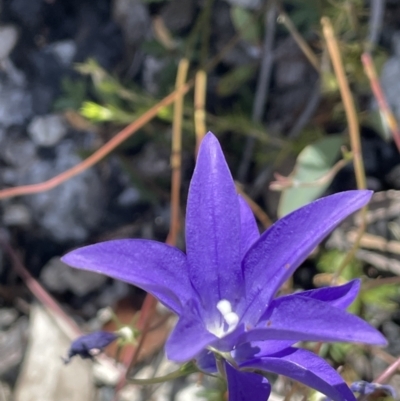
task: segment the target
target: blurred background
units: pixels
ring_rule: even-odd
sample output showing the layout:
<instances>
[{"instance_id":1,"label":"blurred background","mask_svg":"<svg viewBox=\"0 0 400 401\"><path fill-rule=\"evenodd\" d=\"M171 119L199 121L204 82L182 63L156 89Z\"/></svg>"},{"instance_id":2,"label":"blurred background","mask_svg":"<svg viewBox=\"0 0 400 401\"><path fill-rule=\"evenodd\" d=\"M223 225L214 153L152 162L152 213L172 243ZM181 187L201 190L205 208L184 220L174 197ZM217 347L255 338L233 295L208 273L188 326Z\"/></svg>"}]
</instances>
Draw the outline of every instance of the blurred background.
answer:
<instances>
[{"instance_id":1,"label":"blurred background","mask_svg":"<svg viewBox=\"0 0 400 401\"><path fill-rule=\"evenodd\" d=\"M74 247L115 238L147 238L174 243L184 250L184 213L188 187L195 161L195 148L208 129L218 136L239 190L246 195L263 231L276 219L325 194L365 187L376 191L369 211L347 221L303 264L282 291L313 288L363 277L363 290L352 310L381 329L391 343L386 351L343 345L323 345L319 352L342 370L348 382L360 379L373 380L400 352L399 276L400 270L400 164L398 123L400 115L400 1L391 0L0 0L0 400L222 400L225 392L215 382L207 392L196 376L143 390L136 385L121 386L126 367L134 358L134 370L146 377L161 375L175 368L163 358L162 347L174 318L163 309L154 309L147 318L153 323L139 351L135 345L126 346L118 356L121 365L115 364L116 346L95 364L77 359L65 368L60 357L67 352L70 340L80 332L114 328L137 321L146 294L137 288L95 274L69 269L58 258ZM102 150L115 137L120 142L73 177L64 177L43 187L23 187L15 193L9 189L46 182ZM275 378L272 399L280 400L291 385L287 380ZM188 82L183 104L179 106L178 84ZM136 121L123 138L119 134L124 127ZM171 181L174 172L181 171L181 181ZM390 384L400 388L395 375ZM330 35L332 25L336 39Z\"/></svg>"}]
</instances>

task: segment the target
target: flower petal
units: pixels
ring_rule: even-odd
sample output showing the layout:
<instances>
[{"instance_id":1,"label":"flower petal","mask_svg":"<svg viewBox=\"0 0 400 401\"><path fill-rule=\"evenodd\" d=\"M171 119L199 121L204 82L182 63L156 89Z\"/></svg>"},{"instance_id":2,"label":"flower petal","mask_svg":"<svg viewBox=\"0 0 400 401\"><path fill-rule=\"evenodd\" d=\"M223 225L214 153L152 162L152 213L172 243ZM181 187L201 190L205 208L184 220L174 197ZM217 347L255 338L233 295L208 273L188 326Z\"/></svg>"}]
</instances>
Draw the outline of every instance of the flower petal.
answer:
<instances>
[{"instance_id":1,"label":"flower petal","mask_svg":"<svg viewBox=\"0 0 400 401\"><path fill-rule=\"evenodd\" d=\"M298 296L300 297L283 297L273 300L262 322L255 328L242 335L239 341L243 342L250 341L258 341L272 339L306 341L335 341L356 342L380 345L385 345L386 341L382 334L362 319L343 310L332 306L325 302L310 298Z\"/></svg>"},{"instance_id":2,"label":"flower petal","mask_svg":"<svg viewBox=\"0 0 400 401\"><path fill-rule=\"evenodd\" d=\"M290 348L273 357L261 357L245 363L240 367L250 367L283 375L304 384L321 392L334 401L355 401L355 397L341 377L330 365L321 358L311 352L305 350L293 348Z\"/></svg>"},{"instance_id":3,"label":"flower petal","mask_svg":"<svg viewBox=\"0 0 400 401\"><path fill-rule=\"evenodd\" d=\"M97 331L79 337L72 342L69 349L67 357L63 359L65 364L69 363L71 358L77 355L84 359L89 358L91 359L98 354L107 346L113 342L118 339L119 335L115 333L111 332L101 331Z\"/></svg>"},{"instance_id":4,"label":"flower petal","mask_svg":"<svg viewBox=\"0 0 400 401\"><path fill-rule=\"evenodd\" d=\"M218 370L217 368L215 356L213 352L206 349L203 349L196 357L196 364L199 368L201 371L206 372L212 374L216 373Z\"/></svg>"},{"instance_id":5,"label":"flower petal","mask_svg":"<svg viewBox=\"0 0 400 401\"><path fill-rule=\"evenodd\" d=\"M207 312L212 310L211 315L218 313L216 306L220 300L225 299L235 305L240 297L240 292L243 288L243 280L240 262L240 220L239 203L233 180L217 139L213 134L208 133L202 141L194 173L191 181L188 198L186 221L186 248L190 280L197 291Z\"/></svg>"},{"instance_id":6,"label":"flower petal","mask_svg":"<svg viewBox=\"0 0 400 401\"><path fill-rule=\"evenodd\" d=\"M243 343L236 347L231 353L235 361L239 364L249 360L254 359L254 355L271 356L275 354L279 353L288 348L294 345L298 341L288 340L269 340L267 341L255 341Z\"/></svg>"},{"instance_id":7,"label":"flower petal","mask_svg":"<svg viewBox=\"0 0 400 401\"><path fill-rule=\"evenodd\" d=\"M261 375L237 370L227 363L225 363L225 369L227 378L229 401L266 401L269 397L271 391L271 387L267 379L262 376Z\"/></svg>"},{"instance_id":8,"label":"flower petal","mask_svg":"<svg viewBox=\"0 0 400 401\"><path fill-rule=\"evenodd\" d=\"M197 310L197 306L193 300L190 300L186 305L178 321L166 343L165 349L168 359L178 362L184 362L194 358L206 347L216 342L218 338L207 330Z\"/></svg>"},{"instance_id":9,"label":"flower petal","mask_svg":"<svg viewBox=\"0 0 400 401\"><path fill-rule=\"evenodd\" d=\"M240 195L238 195L240 210L240 218L241 240L241 256L243 257L246 253L250 247L260 236L259 230L254 216L252 211L245 199Z\"/></svg>"},{"instance_id":10,"label":"flower petal","mask_svg":"<svg viewBox=\"0 0 400 401\"><path fill-rule=\"evenodd\" d=\"M175 313L180 314L182 307L194 294L188 276L186 257L180 250L159 242L147 240L124 239L104 242L76 249L62 257L63 262L73 267L100 273L116 279L128 282L151 293Z\"/></svg>"},{"instance_id":11,"label":"flower petal","mask_svg":"<svg viewBox=\"0 0 400 401\"><path fill-rule=\"evenodd\" d=\"M349 191L336 194L315 201L301 208L282 218L261 235L260 239L250 248L243 260L243 268L245 281L247 310L246 309L245 322L255 324L279 288L293 273L320 241L344 219L369 201L372 191L359 191Z\"/></svg>"},{"instance_id":12,"label":"flower petal","mask_svg":"<svg viewBox=\"0 0 400 401\"><path fill-rule=\"evenodd\" d=\"M333 306L340 308L345 309L354 301L358 294L360 287L361 282L358 278L340 286L326 287L312 290L304 291L279 298L305 297L314 299L322 301L328 303Z\"/></svg>"}]
</instances>

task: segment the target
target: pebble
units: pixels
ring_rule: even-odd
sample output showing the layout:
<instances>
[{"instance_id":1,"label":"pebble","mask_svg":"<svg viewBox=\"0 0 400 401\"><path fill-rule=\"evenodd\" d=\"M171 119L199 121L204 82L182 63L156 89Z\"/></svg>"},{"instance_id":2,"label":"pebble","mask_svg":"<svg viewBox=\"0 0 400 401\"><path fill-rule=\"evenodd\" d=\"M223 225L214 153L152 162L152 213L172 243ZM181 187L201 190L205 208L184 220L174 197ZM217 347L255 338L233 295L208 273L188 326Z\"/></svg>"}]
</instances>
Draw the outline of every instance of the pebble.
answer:
<instances>
[{"instance_id":1,"label":"pebble","mask_svg":"<svg viewBox=\"0 0 400 401\"><path fill-rule=\"evenodd\" d=\"M54 114L43 116L37 116L32 120L28 126L28 133L35 144L39 146L47 147L51 147L59 143L63 137L67 134L68 128L62 116Z\"/></svg>"},{"instance_id":2,"label":"pebble","mask_svg":"<svg viewBox=\"0 0 400 401\"><path fill-rule=\"evenodd\" d=\"M56 242L75 241L80 242L86 240L92 229L96 228L103 217L106 201L105 191L96 169L91 168L49 191L24 197L24 202L30 209L36 223L48 237ZM56 148L56 157L52 160L40 160L33 164L22 176L19 185L43 182L78 164L82 160L77 156L74 144L68 140L63 140Z\"/></svg>"},{"instance_id":3,"label":"pebble","mask_svg":"<svg viewBox=\"0 0 400 401\"><path fill-rule=\"evenodd\" d=\"M77 50L77 46L73 40L62 40L64 41L55 42L48 46L48 51L55 55L59 62L65 67L69 67L73 61Z\"/></svg>"},{"instance_id":4,"label":"pebble","mask_svg":"<svg viewBox=\"0 0 400 401\"><path fill-rule=\"evenodd\" d=\"M5 26L0 26L0 60L7 58L16 45L18 38L18 32L16 27L12 25L3 25Z\"/></svg>"},{"instance_id":5,"label":"pebble","mask_svg":"<svg viewBox=\"0 0 400 401\"><path fill-rule=\"evenodd\" d=\"M84 296L98 289L106 283L107 277L103 275L83 270L74 269L62 262L58 257L54 257L45 265L41 273L40 278L46 287L50 290L58 293L62 293L69 291L80 297Z\"/></svg>"},{"instance_id":6,"label":"pebble","mask_svg":"<svg viewBox=\"0 0 400 401\"><path fill-rule=\"evenodd\" d=\"M31 222L31 215L28 209L25 205L17 203L7 204L4 208L2 222L3 220L4 225L17 227L18 226L28 226Z\"/></svg>"},{"instance_id":7,"label":"pebble","mask_svg":"<svg viewBox=\"0 0 400 401\"><path fill-rule=\"evenodd\" d=\"M21 125L32 115L32 108L31 95L25 87L20 86L8 81L5 81L0 78L0 125L7 127L14 125Z\"/></svg>"},{"instance_id":8,"label":"pebble","mask_svg":"<svg viewBox=\"0 0 400 401\"><path fill-rule=\"evenodd\" d=\"M138 0L115 0L113 3L113 18L123 32L125 41L128 46L136 46L140 44L143 39L147 37L150 31L151 23L149 12L145 4Z\"/></svg>"}]
</instances>

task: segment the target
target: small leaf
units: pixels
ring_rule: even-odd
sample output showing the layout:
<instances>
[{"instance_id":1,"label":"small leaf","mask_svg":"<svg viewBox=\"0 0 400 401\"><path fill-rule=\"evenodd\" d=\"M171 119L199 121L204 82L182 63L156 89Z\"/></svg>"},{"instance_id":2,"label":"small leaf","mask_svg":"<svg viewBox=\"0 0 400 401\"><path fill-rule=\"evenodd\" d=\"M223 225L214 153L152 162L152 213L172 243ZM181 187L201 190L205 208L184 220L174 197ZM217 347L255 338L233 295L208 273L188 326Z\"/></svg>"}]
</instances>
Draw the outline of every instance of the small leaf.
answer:
<instances>
[{"instance_id":1,"label":"small leaf","mask_svg":"<svg viewBox=\"0 0 400 401\"><path fill-rule=\"evenodd\" d=\"M246 40L256 45L260 40L260 27L258 23L254 20L254 16L250 11L243 8L239 6L232 6L231 11L231 16L232 22L236 30L240 35L242 39Z\"/></svg>"},{"instance_id":2,"label":"small leaf","mask_svg":"<svg viewBox=\"0 0 400 401\"><path fill-rule=\"evenodd\" d=\"M324 192L331 182L331 178L322 183L317 183L316 181L327 174L340 154L340 149L343 143L343 137L340 135L330 135L304 148L297 158L296 165L294 170L290 177L296 184L296 186L283 190L280 200L277 214L281 217L318 198Z\"/></svg>"}]
</instances>

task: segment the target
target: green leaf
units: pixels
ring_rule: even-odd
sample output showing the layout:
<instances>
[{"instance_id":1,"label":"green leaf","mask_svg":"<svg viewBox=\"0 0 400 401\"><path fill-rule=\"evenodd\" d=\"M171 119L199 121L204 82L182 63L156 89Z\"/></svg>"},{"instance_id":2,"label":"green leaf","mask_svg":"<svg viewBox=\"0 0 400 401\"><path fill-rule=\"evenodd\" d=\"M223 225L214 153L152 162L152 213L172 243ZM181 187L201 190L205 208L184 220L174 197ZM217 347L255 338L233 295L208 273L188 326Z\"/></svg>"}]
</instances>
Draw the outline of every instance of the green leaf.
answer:
<instances>
[{"instance_id":1,"label":"green leaf","mask_svg":"<svg viewBox=\"0 0 400 401\"><path fill-rule=\"evenodd\" d=\"M254 15L250 11L243 8L239 6L231 6L231 19L236 31L240 34L241 38L255 44L259 43L261 34L260 31L260 25L254 19Z\"/></svg>"},{"instance_id":2,"label":"green leaf","mask_svg":"<svg viewBox=\"0 0 400 401\"><path fill-rule=\"evenodd\" d=\"M233 94L248 81L255 75L256 65L244 65L236 68L224 75L220 80L217 86L217 91L220 96L229 96Z\"/></svg>"},{"instance_id":3,"label":"green leaf","mask_svg":"<svg viewBox=\"0 0 400 401\"><path fill-rule=\"evenodd\" d=\"M297 159L295 168L290 178L296 183L296 187L287 188L282 191L278 208L278 214L281 217L318 198L326 189L332 180L327 180L323 183L314 183L319 179L327 174L340 154L340 149L343 144L343 137L340 135L331 135L305 147Z\"/></svg>"},{"instance_id":4,"label":"green leaf","mask_svg":"<svg viewBox=\"0 0 400 401\"><path fill-rule=\"evenodd\" d=\"M389 310L393 310L397 308L398 304L395 300L399 297L399 288L398 284L387 284L377 287L371 288L367 290L362 290L360 295L363 303L384 309Z\"/></svg>"}]
</instances>

